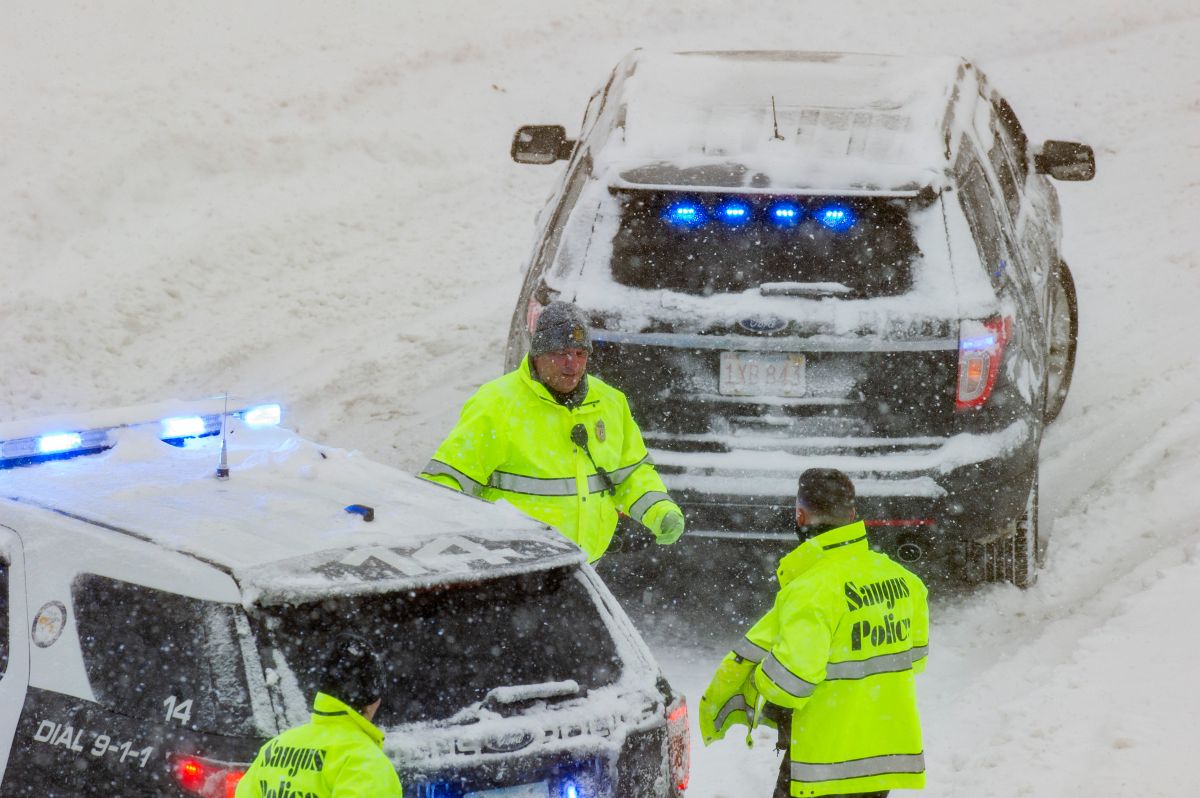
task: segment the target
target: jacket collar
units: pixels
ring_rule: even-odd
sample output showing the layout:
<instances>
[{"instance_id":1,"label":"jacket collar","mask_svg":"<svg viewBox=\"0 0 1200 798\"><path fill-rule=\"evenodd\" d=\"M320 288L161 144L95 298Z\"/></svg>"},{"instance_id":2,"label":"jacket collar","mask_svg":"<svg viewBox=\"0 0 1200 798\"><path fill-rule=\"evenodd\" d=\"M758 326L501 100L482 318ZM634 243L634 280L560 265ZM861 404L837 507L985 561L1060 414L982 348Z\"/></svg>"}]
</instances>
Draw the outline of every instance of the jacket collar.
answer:
<instances>
[{"instance_id":1,"label":"jacket collar","mask_svg":"<svg viewBox=\"0 0 1200 798\"><path fill-rule=\"evenodd\" d=\"M370 738L373 743L382 748L384 736L383 732L356 710L335 697L324 693L318 692L314 700L312 716L312 722L317 725L334 724L349 724L359 729Z\"/></svg>"},{"instance_id":2,"label":"jacket collar","mask_svg":"<svg viewBox=\"0 0 1200 798\"><path fill-rule=\"evenodd\" d=\"M831 557L843 557L863 553L868 547L868 543L865 524L862 520L850 524L834 528L810 538L798 546L781 560L777 570L778 581L781 587L793 580L822 560Z\"/></svg>"},{"instance_id":3,"label":"jacket collar","mask_svg":"<svg viewBox=\"0 0 1200 798\"><path fill-rule=\"evenodd\" d=\"M527 353L518 368L519 375L524 384L540 398L553 404L572 409L561 402L537 376L532 363ZM574 407L581 407L597 401L589 375L585 374L581 381L580 386L576 388L575 394L583 393L578 402L574 403Z\"/></svg>"}]
</instances>

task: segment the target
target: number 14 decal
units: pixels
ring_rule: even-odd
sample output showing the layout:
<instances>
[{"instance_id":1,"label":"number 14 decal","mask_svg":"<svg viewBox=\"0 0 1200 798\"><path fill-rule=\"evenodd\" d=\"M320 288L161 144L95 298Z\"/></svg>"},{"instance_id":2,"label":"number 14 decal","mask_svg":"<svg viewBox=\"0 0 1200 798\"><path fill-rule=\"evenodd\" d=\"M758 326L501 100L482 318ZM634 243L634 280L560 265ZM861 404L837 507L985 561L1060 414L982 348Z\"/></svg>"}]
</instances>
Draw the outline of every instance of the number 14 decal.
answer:
<instances>
[{"instance_id":1,"label":"number 14 decal","mask_svg":"<svg viewBox=\"0 0 1200 798\"><path fill-rule=\"evenodd\" d=\"M166 708L166 715L165 719L168 723L174 720L186 725L190 722L193 700L189 699L180 702L173 694L162 702Z\"/></svg>"}]
</instances>

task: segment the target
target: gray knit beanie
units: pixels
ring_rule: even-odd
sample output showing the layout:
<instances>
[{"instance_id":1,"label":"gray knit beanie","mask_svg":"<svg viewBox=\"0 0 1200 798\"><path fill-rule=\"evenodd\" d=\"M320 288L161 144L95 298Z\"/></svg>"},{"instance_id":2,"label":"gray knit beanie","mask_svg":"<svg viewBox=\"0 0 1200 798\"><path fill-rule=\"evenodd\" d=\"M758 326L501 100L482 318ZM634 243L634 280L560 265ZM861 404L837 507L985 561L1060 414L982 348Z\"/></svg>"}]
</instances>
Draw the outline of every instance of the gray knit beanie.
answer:
<instances>
[{"instance_id":1,"label":"gray knit beanie","mask_svg":"<svg viewBox=\"0 0 1200 798\"><path fill-rule=\"evenodd\" d=\"M544 309L538 319L531 341L529 353L530 357L574 348L583 349L590 353L592 349L591 337L586 317L575 305L564 301L552 301Z\"/></svg>"}]
</instances>

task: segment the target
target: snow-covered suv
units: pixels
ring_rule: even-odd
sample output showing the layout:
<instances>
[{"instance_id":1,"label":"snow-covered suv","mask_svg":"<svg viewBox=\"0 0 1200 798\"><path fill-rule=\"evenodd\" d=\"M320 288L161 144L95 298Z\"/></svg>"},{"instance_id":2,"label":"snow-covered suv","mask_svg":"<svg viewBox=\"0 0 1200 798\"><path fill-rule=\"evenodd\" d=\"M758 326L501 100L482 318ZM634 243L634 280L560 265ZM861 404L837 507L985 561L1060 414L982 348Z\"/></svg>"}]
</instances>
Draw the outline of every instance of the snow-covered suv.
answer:
<instances>
[{"instance_id":1,"label":"snow-covered suv","mask_svg":"<svg viewBox=\"0 0 1200 798\"><path fill-rule=\"evenodd\" d=\"M0 796L197 796L228 798L263 740L308 718L321 654L331 637L348 628L372 639L383 653L391 681L376 718L408 798L589 798L603 796L679 796L688 778L687 706L668 684L635 629L573 543L512 509L464 497L344 451L318 445L277 427L278 406L229 413L226 480L215 476L222 463L222 403L166 407L0 427Z\"/></svg>"},{"instance_id":2,"label":"snow-covered suv","mask_svg":"<svg viewBox=\"0 0 1200 798\"><path fill-rule=\"evenodd\" d=\"M1059 140L1032 147L1010 106L973 65L961 59L790 52L634 53L621 62L587 105L578 141L557 126L523 126L513 139L512 157L520 163L569 162L560 187L547 206L512 322L506 357L510 368L521 358L540 308L553 298L571 299L590 313L597 332L591 369L627 393L658 469L687 513L692 535L790 539L795 475L814 466L840 467L854 477L874 538L909 564L953 557L976 578L1032 582L1038 557L1038 450L1044 426L1063 406L1073 369L1077 326L1075 288L1062 254L1058 199L1048 179L1089 180L1096 166L1089 146Z\"/></svg>"}]
</instances>

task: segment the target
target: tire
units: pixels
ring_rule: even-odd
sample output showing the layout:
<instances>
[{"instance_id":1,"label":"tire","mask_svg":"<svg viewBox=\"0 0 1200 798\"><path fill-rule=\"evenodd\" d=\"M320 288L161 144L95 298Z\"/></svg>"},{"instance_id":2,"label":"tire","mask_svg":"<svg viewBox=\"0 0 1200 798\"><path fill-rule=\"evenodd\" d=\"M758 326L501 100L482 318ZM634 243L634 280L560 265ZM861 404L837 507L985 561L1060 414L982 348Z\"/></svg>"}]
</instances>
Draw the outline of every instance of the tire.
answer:
<instances>
[{"instance_id":1,"label":"tire","mask_svg":"<svg viewBox=\"0 0 1200 798\"><path fill-rule=\"evenodd\" d=\"M1038 482L1036 473L1024 511L1020 517L1011 522L993 536L981 541L973 541L967 545L967 577L970 582L1008 582L1023 590L1036 584L1039 561Z\"/></svg>"},{"instance_id":2,"label":"tire","mask_svg":"<svg viewBox=\"0 0 1200 798\"><path fill-rule=\"evenodd\" d=\"M1073 374L1077 347L1078 325L1078 312L1076 288L1072 275L1066 263L1060 261L1052 277L1049 313L1047 321L1048 335L1048 345L1046 363L1045 401L1043 407L1043 421L1048 424L1058 416L1066 400Z\"/></svg>"}]
</instances>

